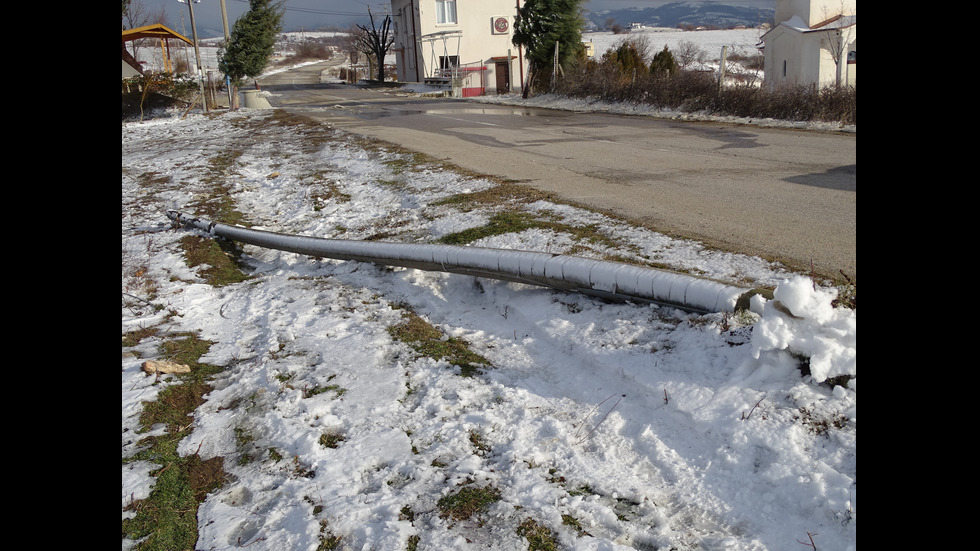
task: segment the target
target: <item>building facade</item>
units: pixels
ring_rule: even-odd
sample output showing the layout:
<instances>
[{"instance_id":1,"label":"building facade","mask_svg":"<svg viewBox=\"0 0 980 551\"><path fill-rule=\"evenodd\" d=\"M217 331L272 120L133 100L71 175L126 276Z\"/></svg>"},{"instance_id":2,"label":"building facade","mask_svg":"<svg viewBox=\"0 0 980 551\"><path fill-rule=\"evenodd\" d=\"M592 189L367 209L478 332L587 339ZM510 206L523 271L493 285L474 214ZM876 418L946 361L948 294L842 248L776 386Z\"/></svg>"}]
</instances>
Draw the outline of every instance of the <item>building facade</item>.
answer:
<instances>
[{"instance_id":1,"label":"building facade","mask_svg":"<svg viewBox=\"0 0 980 551\"><path fill-rule=\"evenodd\" d=\"M834 86L838 84L856 86L856 0L777 0L775 14L776 26L763 35L765 72L765 85L771 89L784 85L814 84L819 87Z\"/></svg>"},{"instance_id":2,"label":"building facade","mask_svg":"<svg viewBox=\"0 0 980 551\"><path fill-rule=\"evenodd\" d=\"M520 90L525 69L522 52L512 43L513 26L519 0L391 0L394 41L392 51L395 57L399 81L438 84L451 87L454 94L463 97Z\"/></svg>"}]
</instances>

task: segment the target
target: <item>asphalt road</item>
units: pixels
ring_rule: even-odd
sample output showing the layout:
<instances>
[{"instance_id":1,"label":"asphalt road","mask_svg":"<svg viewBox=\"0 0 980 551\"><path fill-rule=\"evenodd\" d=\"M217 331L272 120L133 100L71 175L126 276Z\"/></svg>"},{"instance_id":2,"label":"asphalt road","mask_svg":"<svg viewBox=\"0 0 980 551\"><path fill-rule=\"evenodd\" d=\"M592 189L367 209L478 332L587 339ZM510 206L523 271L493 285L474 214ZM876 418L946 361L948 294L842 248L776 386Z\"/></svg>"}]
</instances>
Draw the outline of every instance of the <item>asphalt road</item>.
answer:
<instances>
[{"instance_id":1,"label":"asphalt road","mask_svg":"<svg viewBox=\"0 0 980 551\"><path fill-rule=\"evenodd\" d=\"M349 132L383 140L451 162L470 170L516 180L574 202L630 219L671 236L694 239L716 248L780 261L792 268L834 277L842 271L856 282L856 134L766 128L725 123L685 122L652 118L493 105L448 98L423 98L340 84L320 84L320 74L327 66L319 64L261 79L258 85L272 93L272 106L297 110Z\"/></svg>"}]
</instances>

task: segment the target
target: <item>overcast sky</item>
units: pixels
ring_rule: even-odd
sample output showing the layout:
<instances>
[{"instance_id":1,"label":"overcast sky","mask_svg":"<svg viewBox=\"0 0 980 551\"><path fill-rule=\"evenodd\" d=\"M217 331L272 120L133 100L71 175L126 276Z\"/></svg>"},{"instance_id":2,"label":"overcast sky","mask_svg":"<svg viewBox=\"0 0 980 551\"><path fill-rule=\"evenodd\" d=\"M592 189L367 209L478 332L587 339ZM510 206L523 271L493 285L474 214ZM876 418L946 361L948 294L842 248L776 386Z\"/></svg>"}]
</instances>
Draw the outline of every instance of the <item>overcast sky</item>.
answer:
<instances>
[{"instance_id":1,"label":"overcast sky","mask_svg":"<svg viewBox=\"0 0 980 551\"><path fill-rule=\"evenodd\" d=\"M286 0L283 27L286 31L321 28L327 26L349 27L354 21L365 17L369 8L374 13L383 13L386 7L390 8L390 1L378 0ZM188 5L177 0L132 0L133 5L141 5L148 15L154 15L163 11L168 26L190 38L192 37ZM199 38L208 38L222 35L221 0L200 0L192 6ZM614 8L651 7L680 0L586 0L582 5L584 9L591 11ZM248 10L248 0L225 0L229 27ZM735 5L773 7L776 0L717 0L721 3Z\"/></svg>"}]
</instances>

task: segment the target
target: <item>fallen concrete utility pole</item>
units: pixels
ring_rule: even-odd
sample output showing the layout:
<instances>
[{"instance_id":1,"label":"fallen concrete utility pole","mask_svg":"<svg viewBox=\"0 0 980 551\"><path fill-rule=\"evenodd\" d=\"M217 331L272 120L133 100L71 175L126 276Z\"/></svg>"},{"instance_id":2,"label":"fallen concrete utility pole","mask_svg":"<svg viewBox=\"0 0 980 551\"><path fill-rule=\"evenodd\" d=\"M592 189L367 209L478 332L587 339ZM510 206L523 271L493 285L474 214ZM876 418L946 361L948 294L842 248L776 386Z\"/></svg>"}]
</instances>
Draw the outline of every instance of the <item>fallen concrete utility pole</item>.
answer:
<instances>
[{"instance_id":1,"label":"fallen concrete utility pole","mask_svg":"<svg viewBox=\"0 0 980 551\"><path fill-rule=\"evenodd\" d=\"M612 300L655 303L697 313L730 312L740 309L749 309L749 297L761 291L738 287L677 273L561 254L430 244L411 244L342 240L290 235L215 223L187 217L176 211L168 211L168 216L175 224L204 230L213 236L266 248L325 258L366 262L375 264L468 275L515 282L586 294Z\"/></svg>"}]
</instances>

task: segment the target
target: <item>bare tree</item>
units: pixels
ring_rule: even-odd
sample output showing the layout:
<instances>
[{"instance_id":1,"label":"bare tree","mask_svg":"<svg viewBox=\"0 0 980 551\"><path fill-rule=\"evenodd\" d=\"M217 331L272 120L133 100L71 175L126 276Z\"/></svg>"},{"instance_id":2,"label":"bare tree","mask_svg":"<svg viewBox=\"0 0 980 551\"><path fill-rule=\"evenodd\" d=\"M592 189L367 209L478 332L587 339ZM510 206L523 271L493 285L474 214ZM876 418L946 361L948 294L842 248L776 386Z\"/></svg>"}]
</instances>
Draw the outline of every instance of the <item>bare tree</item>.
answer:
<instances>
[{"instance_id":1,"label":"bare tree","mask_svg":"<svg viewBox=\"0 0 980 551\"><path fill-rule=\"evenodd\" d=\"M707 58L706 52L695 43L691 41L681 41L676 48L674 55L680 66L686 68L696 64L703 64Z\"/></svg>"},{"instance_id":2,"label":"bare tree","mask_svg":"<svg viewBox=\"0 0 980 551\"><path fill-rule=\"evenodd\" d=\"M856 23L855 15L856 10L849 10L842 0L838 13L832 13L824 8L825 21L834 27L825 34L821 41L821 48L828 51L835 65L835 87L841 88L843 68L847 58L848 48L852 41Z\"/></svg>"},{"instance_id":3,"label":"bare tree","mask_svg":"<svg viewBox=\"0 0 980 551\"><path fill-rule=\"evenodd\" d=\"M158 12L150 12L149 10L141 0L131 0L126 2L122 16L124 29L132 29L157 23L161 24L165 24L166 20L166 10L162 6ZM145 39L130 41L133 56L137 57L138 49L147 40Z\"/></svg>"},{"instance_id":4,"label":"bare tree","mask_svg":"<svg viewBox=\"0 0 980 551\"><path fill-rule=\"evenodd\" d=\"M376 24L373 15L369 7L368 12L371 26L356 25L361 32L355 34L354 38L361 46L360 51L374 57L376 62L377 78L379 82L384 82L384 60L389 50L393 44L394 38L391 33L392 17L387 13L380 24Z\"/></svg>"},{"instance_id":5,"label":"bare tree","mask_svg":"<svg viewBox=\"0 0 980 551\"><path fill-rule=\"evenodd\" d=\"M647 64L651 58L651 47L649 35L645 34L631 34L630 36L620 40L616 46L618 48L624 45L632 45L638 55L644 64Z\"/></svg>"}]
</instances>

